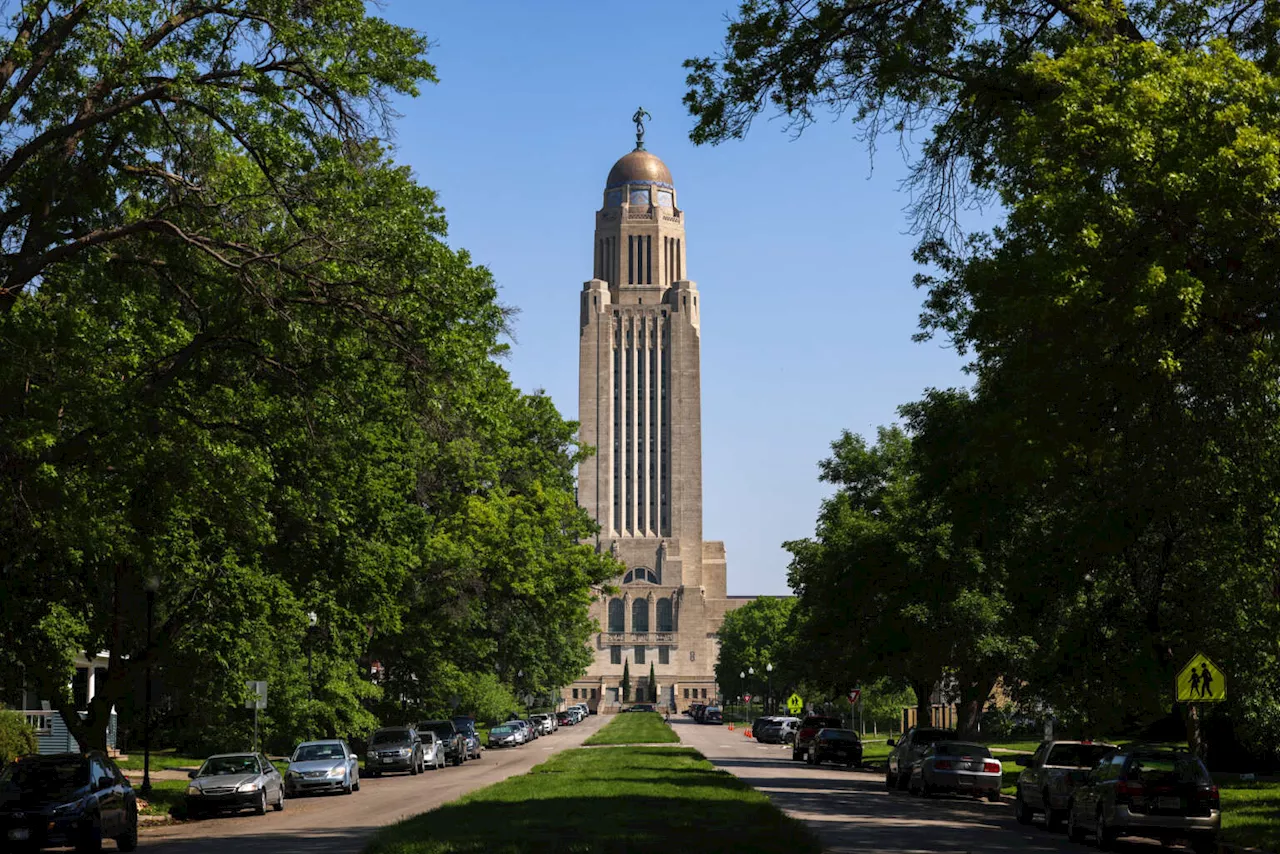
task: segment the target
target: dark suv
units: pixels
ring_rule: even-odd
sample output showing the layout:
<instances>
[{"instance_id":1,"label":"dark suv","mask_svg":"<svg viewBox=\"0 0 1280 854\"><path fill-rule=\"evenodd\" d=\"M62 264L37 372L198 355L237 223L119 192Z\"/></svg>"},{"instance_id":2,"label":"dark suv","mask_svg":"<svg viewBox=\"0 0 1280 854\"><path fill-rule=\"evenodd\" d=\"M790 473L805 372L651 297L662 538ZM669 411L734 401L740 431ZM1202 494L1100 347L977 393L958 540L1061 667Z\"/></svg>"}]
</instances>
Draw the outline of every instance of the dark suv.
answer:
<instances>
[{"instance_id":1,"label":"dark suv","mask_svg":"<svg viewBox=\"0 0 1280 854\"><path fill-rule=\"evenodd\" d=\"M366 770L374 777L378 777L385 771L407 771L411 776L425 770L425 757L422 741L413 727L400 726L378 728L370 737L367 749Z\"/></svg>"},{"instance_id":2,"label":"dark suv","mask_svg":"<svg viewBox=\"0 0 1280 854\"><path fill-rule=\"evenodd\" d=\"M437 740L444 744L445 760L456 766L462 765L469 757L470 753L467 736L457 728L452 720L432 720L418 723L418 729L435 733Z\"/></svg>"},{"instance_id":3,"label":"dark suv","mask_svg":"<svg viewBox=\"0 0 1280 854\"><path fill-rule=\"evenodd\" d=\"M791 756L792 760L798 761L805 757L805 752L808 742L812 741L820 729L829 727L839 729L843 722L837 717L810 715L803 719L798 729Z\"/></svg>"},{"instance_id":4,"label":"dark suv","mask_svg":"<svg viewBox=\"0 0 1280 854\"><path fill-rule=\"evenodd\" d=\"M30 850L70 844L80 850L98 850L104 838L114 839L120 851L133 851L137 845L137 802L134 790L112 761L99 751L98 752L22 756L0 771L0 849L7 845Z\"/></svg>"},{"instance_id":5,"label":"dark suv","mask_svg":"<svg viewBox=\"0 0 1280 854\"><path fill-rule=\"evenodd\" d=\"M455 716L451 718L457 729L466 737L468 748L468 757L472 759L481 759L481 744L475 724L475 719L469 716Z\"/></svg>"},{"instance_id":6,"label":"dark suv","mask_svg":"<svg viewBox=\"0 0 1280 854\"><path fill-rule=\"evenodd\" d=\"M1110 849L1119 836L1135 836L1159 839L1166 844L1175 839L1189 840L1196 854L1216 851L1221 818L1219 791L1202 762L1192 753L1135 746L1110 753L1098 762L1085 781L1074 790L1067 808L1068 835L1074 841L1081 841L1088 831L1094 833L1099 849Z\"/></svg>"},{"instance_id":7,"label":"dark suv","mask_svg":"<svg viewBox=\"0 0 1280 854\"><path fill-rule=\"evenodd\" d=\"M892 738L887 741L888 746L892 748L887 761L885 783L887 788L906 790L909 784L912 768L915 762L920 759L927 747L934 742L956 740L956 731L931 727L911 727L896 743Z\"/></svg>"}]
</instances>

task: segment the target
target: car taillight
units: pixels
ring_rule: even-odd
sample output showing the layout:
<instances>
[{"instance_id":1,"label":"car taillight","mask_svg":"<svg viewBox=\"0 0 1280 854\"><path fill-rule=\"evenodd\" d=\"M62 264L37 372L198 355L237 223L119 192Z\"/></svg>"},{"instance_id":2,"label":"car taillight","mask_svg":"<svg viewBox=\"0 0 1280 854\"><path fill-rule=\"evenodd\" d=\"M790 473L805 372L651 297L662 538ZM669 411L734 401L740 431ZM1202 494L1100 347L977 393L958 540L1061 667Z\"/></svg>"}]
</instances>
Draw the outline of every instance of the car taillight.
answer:
<instances>
[{"instance_id":1,"label":"car taillight","mask_svg":"<svg viewBox=\"0 0 1280 854\"><path fill-rule=\"evenodd\" d=\"M983 767L984 773L1001 773L1001 764L997 761L984 761Z\"/></svg>"},{"instance_id":2,"label":"car taillight","mask_svg":"<svg viewBox=\"0 0 1280 854\"><path fill-rule=\"evenodd\" d=\"M935 760L934 765L935 769L940 770L951 770L953 766L952 760Z\"/></svg>"},{"instance_id":3,"label":"car taillight","mask_svg":"<svg viewBox=\"0 0 1280 854\"><path fill-rule=\"evenodd\" d=\"M1218 787L1215 785L1199 790L1197 799L1200 803L1216 809L1220 807L1220 796Z\"/></svg>"},{"instance_id":4,"label":"car taillight","mask_svg":"<svg viewBox=\"0 0 1280 854\"><path fill-rule=\"evenodd\" d=\"M1116 800L1120 803L1131 803L1134 798L1141 798L1145 792L1144 785L1140 782L1134 782L1121 780L1117 783L1116 790Z\"/></svg>"}]
</instances>

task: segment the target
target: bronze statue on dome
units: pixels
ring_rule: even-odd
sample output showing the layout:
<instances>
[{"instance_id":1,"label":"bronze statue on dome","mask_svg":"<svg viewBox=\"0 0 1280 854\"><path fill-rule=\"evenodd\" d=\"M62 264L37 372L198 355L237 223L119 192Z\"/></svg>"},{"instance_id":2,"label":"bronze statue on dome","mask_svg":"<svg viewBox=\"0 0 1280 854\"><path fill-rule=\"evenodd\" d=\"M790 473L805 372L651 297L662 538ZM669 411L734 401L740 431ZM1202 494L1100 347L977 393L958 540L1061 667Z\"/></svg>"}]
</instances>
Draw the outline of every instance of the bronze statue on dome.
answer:
<instances>
[{"instance_id":1,"label":"bronze statue on dome","mask_svg":"<svg viewBox=\"0 0 1280 854\"><path fill-rule=\"evenodd\" d=\"M632 117L632 121L636 123L636 150L644 150L644 139L645 129L643 123L644 119L652 119L651 115L641 106Z\"/></svg>"}]
</instances>

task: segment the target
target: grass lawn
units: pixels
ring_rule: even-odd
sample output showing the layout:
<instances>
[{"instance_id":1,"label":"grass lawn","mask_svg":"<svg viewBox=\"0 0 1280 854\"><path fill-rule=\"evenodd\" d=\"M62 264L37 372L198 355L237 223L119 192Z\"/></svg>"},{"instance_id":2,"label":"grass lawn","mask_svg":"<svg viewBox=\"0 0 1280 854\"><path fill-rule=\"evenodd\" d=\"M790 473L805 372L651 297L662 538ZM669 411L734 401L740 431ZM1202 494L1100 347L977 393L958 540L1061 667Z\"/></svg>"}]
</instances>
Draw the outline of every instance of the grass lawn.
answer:
<instances>
[{"instance_id":1,"label":"grass lawn","mask_svg":"<svg viewBox=\"0 0 1280 854\"><path fill-rule=\"evenodd\" d=\"M603 728L585 741L585 745L603 745L675 743L679 742L679 738L659 713L653 712L631 712L617 715Z\"/></svg>"},{"instance_id":2,"label":"grass lawn","mask_svg":"<svg viewBox=\"0 0 1280 854\"><path fill-rule=\"evenodd\" d=\"M1222 837L1225 842L1280 851L1280 783L1269 782L1233 782L1219 785L1222 810Z\"/></svg>"},{"instance_id":3,"label":"grass lawn","mask_svg":"<svg viewBox=\"0 0 1280 854\"><path fill-rule=\"evenodd\" d=\"M149 798L145 798L147 805L140 808L139 813L143 815L168 815L173 807L178 806L177 815L185 815L185 792L190 780L166 780L152 781L152 790ZM139 793L140 804L143 799Z\"/></svg>"},{"instance_id":4,"label":"grass lawn","mask_svg":"<svg viewBox=\"0 0 1280 854\"><path fill-rule=\"evenodd\" d=\"M152 751L150 755L150 770L173 769L195 769L200 767L206 757L194 757L177 755L172 750ZM131 771L142 771L144 766L144 753L139 751L129 754L128 758L117 759L116 763L122 770Z\"/></svg>"},{"instance_id":5,"label":"grass lawn","mask_svg":"<svg viewBox=\"0 0 1280 854\"><path fill-rule=\"evenodd\" d=\"M620 852L694 851L704 854L738 854L747 851L763 854L817 854L822 848L801 823L785 816L763 795L728 773L717 770L696 751L688 748L619 747L565 751L522 775L470 793L459 800L379 831L366 849L366 854L517 854L528 852L572 851L576 854L614 854ZM620 717L642 717L637 712Z\"/></svg>"}]
</instances>

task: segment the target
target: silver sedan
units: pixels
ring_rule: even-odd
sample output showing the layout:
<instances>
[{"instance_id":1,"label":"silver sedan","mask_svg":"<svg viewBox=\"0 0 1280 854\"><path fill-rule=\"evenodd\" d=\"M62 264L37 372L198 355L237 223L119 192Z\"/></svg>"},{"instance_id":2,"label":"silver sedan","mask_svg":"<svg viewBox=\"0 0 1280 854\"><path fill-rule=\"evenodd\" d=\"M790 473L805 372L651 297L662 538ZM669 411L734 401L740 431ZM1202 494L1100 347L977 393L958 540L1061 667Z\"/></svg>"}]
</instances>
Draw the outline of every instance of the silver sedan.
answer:
<instances>
[{"instance_id":1,"label":"silver sedan","mask_svg":"<svg viewBox=\"0 0 1280 854\"><path fill-rule=\"evenodd\" d=\"M290 797L305 793L338 791L349 794L360 789L358 758L342 739L329 739L302 743L294 751L285 774L285 789Z\"/></svg>"},{"instance_id":2,"label":"silver sedan","mask_svg":"<svg viewBox=\"0 0 1280 854\"><path fill-rule=\"evenodd\" d=\"M278 810L284 809L285 795L283 778L271 762L262 754L244 753L240 754L222 754L209 757L197 771L190 772L191 781L187 789L185 799L188 816L198 817L219 811L253 808L259 815L265 814L269 805Z\"/></svg>"},{"instance_id":3,"label":"silver sedan","mask_svg":"<svg viewBox=\"0 0 1280 854\"><path fill-rule=\"evenodd\" d=\"M429 730L425 730L421 733L423 749L423 761L424 769L438 770L446 765L445 748L444 742L438 739L435 733Z\"/></svg>"},{"instance_id":4,"label":"silver sedan","mask_svg":"<svg viewBox=\"0 0 1280 854\"><path fill-rule=\"evenodd\" d=\"M984 796L993 801L999 801L1003 775L1002 763L992 757L989 749L984 745L953 741L940 741L931 745L912 766L908 787L912 793L927 796L941 792Z\"/></svg>"}]
</instances>

